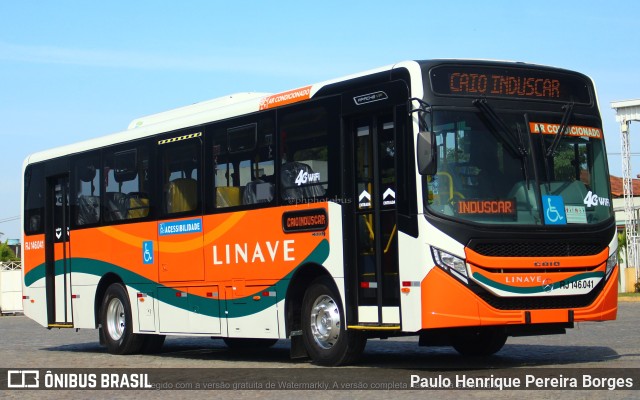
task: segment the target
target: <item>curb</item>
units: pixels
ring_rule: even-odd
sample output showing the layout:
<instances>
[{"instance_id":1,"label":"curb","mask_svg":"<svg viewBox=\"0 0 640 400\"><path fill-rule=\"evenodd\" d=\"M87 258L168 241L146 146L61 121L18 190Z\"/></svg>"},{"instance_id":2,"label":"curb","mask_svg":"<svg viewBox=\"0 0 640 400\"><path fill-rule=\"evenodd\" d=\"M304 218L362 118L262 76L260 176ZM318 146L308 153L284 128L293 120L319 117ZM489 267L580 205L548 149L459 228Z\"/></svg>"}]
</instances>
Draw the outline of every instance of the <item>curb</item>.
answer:
<instances>
[{"instance_id":1,"label":"curb","mask_svg":"<svg viewBox=\"0 0 640 400\"><path fill-rule=\"evenodd\" d=\"M623 296L625 297L618 296L618 302L640 302L640 296L635 296L631 297Z\"/></svg>"}]
</instances>

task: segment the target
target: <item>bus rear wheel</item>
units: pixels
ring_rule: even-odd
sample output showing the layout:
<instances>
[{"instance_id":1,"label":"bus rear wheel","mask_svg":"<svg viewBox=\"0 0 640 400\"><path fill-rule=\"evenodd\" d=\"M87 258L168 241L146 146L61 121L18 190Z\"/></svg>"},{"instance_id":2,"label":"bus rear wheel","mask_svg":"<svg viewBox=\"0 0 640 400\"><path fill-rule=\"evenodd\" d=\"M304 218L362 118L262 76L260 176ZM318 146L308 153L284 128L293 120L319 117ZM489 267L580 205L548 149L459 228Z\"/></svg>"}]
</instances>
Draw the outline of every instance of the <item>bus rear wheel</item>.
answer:
<instances>
[{"instance_id":1,"label":"bus rear wheel","mask_svg":"<svg viewBox=\"0 0 640 400\"><path fill-rule=\"evenodd\" d=\"M495 327L484 327L480 328L465 329L457 332L451 336L451 342L454 349L464 356L489 356L500 351L506 342L507 336L503 329Z\"/></svg>"},{"instance_id":2,"label":"bus rear wheel","mask_svg":"<svg viewBox=\"0 0 640 400\"><path fill-rule=\"evenodd\" d=\"M320 278L313 282L305 293L302 304L302 312L303 340L308 353L312 360L317 364L327 366L332 366L348 364L354 362L362 353L366 344L366 338L359 332L345 329L344 310L337 290L331 281L327 278Z\"/></svg>"},{"instance_id":3,"label":"bus rear wheel","mask_svg":"<svg viewBox=\"0 0 640 400\"><path fill-rule=\"evenodd\" d=\"M132 318L131 307L125 287L119 283L114 283L109 286L106 291L101 306L101 330L108 352L112 354L130 354L139 352L144 344L144 338L142 335L134 334L132 328Z\"/></svg>"}]
</instances>

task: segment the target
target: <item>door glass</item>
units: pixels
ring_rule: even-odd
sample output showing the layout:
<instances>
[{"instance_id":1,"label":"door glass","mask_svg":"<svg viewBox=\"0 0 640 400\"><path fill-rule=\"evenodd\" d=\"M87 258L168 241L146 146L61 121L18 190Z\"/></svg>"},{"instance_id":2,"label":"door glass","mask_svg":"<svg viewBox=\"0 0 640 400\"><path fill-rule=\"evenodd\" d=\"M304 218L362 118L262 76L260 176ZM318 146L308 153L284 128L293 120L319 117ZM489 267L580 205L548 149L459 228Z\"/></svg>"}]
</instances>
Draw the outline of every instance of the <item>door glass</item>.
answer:
<instances>
[{"instance_id":1,"label":"door glass","mask_svg":"<svg viewBox=\"0 0 640 400\"><path fill-rule=\"evenodd\" d=\"M368 119L356 123L355 134L356 172L357 220L356 224L358 239L358 304L363 305L377 305L377 283L375 222L374 217L374 190L373 133Z\"/></svg>"},{"instance_id":2,"label":"door glass","mask_svg":"<svg viewBox=\"0 0 640 400\"><path fill-rule=\"evenodd\" d=\"M68 241L69 235L69 223L68 206L69 202L68 193L68 180L65 178L60 178L54 186L54 211L53 215L54 219L54 242L64 242Z\"/></svg>"},{"instance_id":3,"label":"door glass","mask_svg":"<svg viewBox=\"0 0 640 400\"><path fill-rule=\"evenodd\" d=\"M383 119L379 124L379 137L378 141L379 145L379 167L381 183L381 187L380 191L382 199L381 205L382 209L395 209L396 201L396 175L395 160L396 150L394 136L394 124L392 120Z\"/></svg>"},{"instance_id":4,"label":"door glass","mask_svg":"<svg viewBox=\"0 0 640 400\"><path fill-rule=\"evenodd\" d=\"M53 223L47 228L46 239L46 287L48 324L59 323L70 323L72 319L72 310L69 273L71 272L69 259L70 253L69 239L70 235L69 230L69 180L66 176L51 179L48 184L49 199L47 208L47 212L52 212L49 220Z\"/></svg>"},{"instance_id":5,"label":"door glass","mask_svg":"<svg viewBox=\"0 0 640 400\"><path fill-rule=\"evenodd\" d=\"M358 277L358 304L362 306L399 306L399 299L396 202L397 193L396 178L396 153L395 126L392 113L356 120L353 127L355 159L355 171L356 221Z\"/></svg>"},{"instance_id":6,"label":"door glass","mask_svg":"<svg viewBox=\"0 0 640 400\"><path fill-rule=\"evenodd\" d=\"M378 169L380 176L379 194L381 198L380 209L380 243L382 283L382 306L394 306L399 304L398 262L397 245L396 202L396 144L394 132L394 123L392 115L385 115L378 120Z\"/></svg>"}]
</instances>

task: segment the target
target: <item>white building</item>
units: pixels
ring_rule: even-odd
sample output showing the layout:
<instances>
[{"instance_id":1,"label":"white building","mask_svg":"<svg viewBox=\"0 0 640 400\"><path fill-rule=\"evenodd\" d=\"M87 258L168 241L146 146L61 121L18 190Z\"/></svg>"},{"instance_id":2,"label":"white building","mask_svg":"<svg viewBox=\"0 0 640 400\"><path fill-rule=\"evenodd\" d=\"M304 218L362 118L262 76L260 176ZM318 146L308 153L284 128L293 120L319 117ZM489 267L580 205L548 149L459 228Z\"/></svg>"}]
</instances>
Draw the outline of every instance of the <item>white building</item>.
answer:
<instances>
[{"instance_id":1,"label":"white building","mask_svg":"<svg viewBox=\"0 0 640 400\"><path fill-rule=\"evenodd\" d=\"M611 190L613 199L613 203L616 219L617 231L620 233L625 231L625 213L622 178L611 176ZM633 292L636 279L636 275L635 266L627 263L626 251L624 250L620 253L620 271L619 284L620 292ZM634 196L633 201L635 211L636 226L640 225L640 179L632 179ZM640 252L640 246L637 245L636 252Z\"/></svg>"}]
</instances>

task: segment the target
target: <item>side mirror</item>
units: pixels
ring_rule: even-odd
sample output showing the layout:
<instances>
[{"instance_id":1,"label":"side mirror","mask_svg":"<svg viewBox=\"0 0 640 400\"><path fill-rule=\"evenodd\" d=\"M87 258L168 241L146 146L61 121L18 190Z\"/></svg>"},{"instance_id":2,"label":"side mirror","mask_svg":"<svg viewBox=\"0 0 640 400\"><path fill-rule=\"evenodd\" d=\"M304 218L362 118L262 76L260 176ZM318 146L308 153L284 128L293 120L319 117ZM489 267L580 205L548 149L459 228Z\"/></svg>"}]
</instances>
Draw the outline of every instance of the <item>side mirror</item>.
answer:
<instances>
[{"instance_id":1,"label":"side mirror","mask_svg":"<svg viewBox=\"0 0 640 400\"><path fill-rule=\"evenodd\" d=\"M437 149L435 133L431 132L429 128L432 124L431 117L431 105L418 98L410 98L408 102L409 116L415 112L419 113L420 130L417 139L416 152L417 158L418 170L421 175L434 175L437 171ZM412 107L415 100L420 105L416 108Z\"/></svg>"},{"instance_id":2,"label":"side mirror","mask_svg":"<svg viewBox=\"0 0 640 400\"><path fill-rule=\"evenodd\" d=\"M436 142L435 133L428 131L420 131L417 138L417 146L416 146L418 170L421 175L434 175L437 171Z\"/></svg>"}]
</instances>

